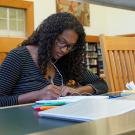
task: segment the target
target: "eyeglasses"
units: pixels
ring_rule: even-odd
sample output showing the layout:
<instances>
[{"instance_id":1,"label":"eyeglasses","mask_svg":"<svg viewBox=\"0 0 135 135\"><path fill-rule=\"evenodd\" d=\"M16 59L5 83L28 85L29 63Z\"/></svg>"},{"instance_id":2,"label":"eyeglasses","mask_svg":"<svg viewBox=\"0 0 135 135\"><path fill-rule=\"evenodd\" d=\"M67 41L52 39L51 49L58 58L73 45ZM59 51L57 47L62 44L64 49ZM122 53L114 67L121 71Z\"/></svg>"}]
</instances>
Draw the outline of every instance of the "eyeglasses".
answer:
<instances>
[{"instance_id":1,"label":"eyeglasses","mask_svg":"<svg viewBox=\"0 0 135 135\"><path fill-rule=\"evenodd\" d=\"M67 52L68 51L70 52L76 50L77 48L77 46L76 45L68 44L64 41L60 40L62 39L57 38L56 41L57 47L61 48L59 49L67 48Z\"/></svg>"}]
</instances>

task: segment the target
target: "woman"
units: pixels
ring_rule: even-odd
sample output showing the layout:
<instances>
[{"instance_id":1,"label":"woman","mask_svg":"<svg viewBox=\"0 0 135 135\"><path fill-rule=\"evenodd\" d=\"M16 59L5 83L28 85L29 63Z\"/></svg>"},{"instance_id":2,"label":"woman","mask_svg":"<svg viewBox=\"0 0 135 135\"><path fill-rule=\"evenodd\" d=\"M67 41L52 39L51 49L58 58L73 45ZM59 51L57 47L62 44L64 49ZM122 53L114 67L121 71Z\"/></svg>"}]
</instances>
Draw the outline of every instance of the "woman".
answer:
<instances>
[{"instance_id":1,"label":"woman","mask_svg":"<svg viewBox=\"0 0 135 135\"><path fill-rule=\"evenodd\" d=\"M76 18L72 15L68 13L58 13L50 16L42 22L39 26L27 40L23 41L19 47L11 51L1 66L0 71L0 106L6 106L11 105L29 103L37 101L35 100L50 99L56 99L60 96L72 95L76 93L79 94L83 93L96 94L101 94L107 92L107 85L104 80L102 80L97 76L86 70L83 62L85 55L85 33L83 27ZM69 81L74 80L77 88L72 88L67 85Z\"/></svg>"}]
</instances>

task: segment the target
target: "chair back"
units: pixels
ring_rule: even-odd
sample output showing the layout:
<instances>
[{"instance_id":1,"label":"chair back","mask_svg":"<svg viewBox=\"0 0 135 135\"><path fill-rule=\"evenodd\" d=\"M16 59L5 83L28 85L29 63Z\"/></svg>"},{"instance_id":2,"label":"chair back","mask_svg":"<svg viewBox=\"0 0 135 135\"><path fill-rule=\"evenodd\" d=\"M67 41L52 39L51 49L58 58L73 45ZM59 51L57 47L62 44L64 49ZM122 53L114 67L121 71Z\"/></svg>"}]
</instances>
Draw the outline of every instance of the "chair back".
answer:
<instances>
[{"instance_id":1,"label":"chair back","mask_svg":"<svg viewBox=\"0 0 135 135\"><path fill-rule=\"evenodd\" d=\"M113 36L107 36L101 35L100 37L100 41L102 52L103 58L104 68L106 79L106 80L108 83L110 91L113 92L120 91L126 89L125 85L126 85L127 82L134 81L135 83L135 37L131 37Z\"/></svg>"}]
</instances>

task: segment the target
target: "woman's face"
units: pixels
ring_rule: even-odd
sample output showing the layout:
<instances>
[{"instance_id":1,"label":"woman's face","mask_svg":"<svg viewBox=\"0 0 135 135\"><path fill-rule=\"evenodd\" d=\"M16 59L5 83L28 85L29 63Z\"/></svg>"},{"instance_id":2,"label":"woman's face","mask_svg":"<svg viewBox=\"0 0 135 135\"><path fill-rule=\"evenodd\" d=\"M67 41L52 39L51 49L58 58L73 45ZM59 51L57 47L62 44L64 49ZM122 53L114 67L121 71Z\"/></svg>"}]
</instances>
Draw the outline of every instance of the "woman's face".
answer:
<instances>
[{"instance_id":1,"label":"woman's face","mask_svg":"<svg viewBox=\"0 0 135 135\"><path fill-rule=\"evenodd\" d=\"M66 30L60 35L59 35L55 42L52 53L52 55L55 59L59 59L70 52L71 51L73 51L75 49L78 38L78 35L75 31L71 30Z\"/></svg>"}]
</instances>

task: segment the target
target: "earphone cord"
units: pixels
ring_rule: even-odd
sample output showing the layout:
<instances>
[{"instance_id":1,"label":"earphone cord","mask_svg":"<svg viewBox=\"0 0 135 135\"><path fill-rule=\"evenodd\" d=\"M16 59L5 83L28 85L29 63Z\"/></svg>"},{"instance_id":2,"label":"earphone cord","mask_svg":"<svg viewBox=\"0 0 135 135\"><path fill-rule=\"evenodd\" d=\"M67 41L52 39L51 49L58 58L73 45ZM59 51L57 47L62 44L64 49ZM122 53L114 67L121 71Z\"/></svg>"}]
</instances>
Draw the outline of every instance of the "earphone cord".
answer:
<instances>
[{"instance_id":1,"label":"earphone cord","mask_svg":"<svg viewBox=\"0 0 135 135\"><path fill-rule=\"evenodd\" d=\"M61 82L63 88L64 85L63 80L63 76L62 75L58 69L53 62L50 61L50 62L54 67L57 71L61 77Z\"/></svg>"},{"instance_id":2,"label":"earphone cord","mask_svg":"<svg viewBox=\"0 0 135 135\"><path fill-rule=\"evenodd\" d=\"M61 81L62 87L64 86L63 79L63 77L59 70L55 65L54 63L50 61L50 62L54 67L57 71L61 77ZM70 95L81 95L79 96L84 95L89 95L87 96L93 95L91 93L83 92L84 93L75 92L72 94Z\"/></svg>"}]
</instances>

